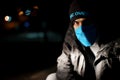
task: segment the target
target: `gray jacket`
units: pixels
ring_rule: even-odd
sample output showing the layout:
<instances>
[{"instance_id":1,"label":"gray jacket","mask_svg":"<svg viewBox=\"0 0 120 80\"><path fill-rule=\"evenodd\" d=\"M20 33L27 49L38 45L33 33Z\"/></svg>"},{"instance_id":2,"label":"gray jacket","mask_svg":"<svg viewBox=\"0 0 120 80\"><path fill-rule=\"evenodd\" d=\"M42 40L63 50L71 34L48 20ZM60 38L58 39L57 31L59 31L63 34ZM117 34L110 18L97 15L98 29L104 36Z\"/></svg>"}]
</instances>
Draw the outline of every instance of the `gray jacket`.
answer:
<instances>
[{"instance_id":1,"label":"gray jacket","mask_svg":"<svg viewBox=\"0 0 120 80\"><path fill-rule=\"evenodd\" d=\"M76 38L72 27L70 26L67 31L63 45L63 47L62 54L58 57L57 62L57 76L58 80L120 80L119 74L120 70L120 39L115 40L103 45L101 43L101 47L97 53L97 56L94 56L92 52L88 49L90 48L83 47Z\"/></svg>"}]
</instances>

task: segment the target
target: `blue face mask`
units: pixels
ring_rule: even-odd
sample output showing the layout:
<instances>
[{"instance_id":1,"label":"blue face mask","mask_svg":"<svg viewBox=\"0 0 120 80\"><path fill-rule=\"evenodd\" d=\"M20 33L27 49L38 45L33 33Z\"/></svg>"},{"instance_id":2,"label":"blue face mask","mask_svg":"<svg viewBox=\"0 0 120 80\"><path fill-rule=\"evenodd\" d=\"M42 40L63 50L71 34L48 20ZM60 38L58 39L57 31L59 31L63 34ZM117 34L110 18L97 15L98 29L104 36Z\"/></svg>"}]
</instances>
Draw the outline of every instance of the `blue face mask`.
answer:
<instances>
[{"instance_id":1,"label":"blue face mask","mask_svg":"<svg viewBox=\"0 0 120 80\"><path fill-rule=\"evenodd\" d=\"M88 47L92 45L96 40L97 36L95 27L93 26L79 26L75 31L76 36L79 41L86 47Z\"/></svg>"}]
</instances>

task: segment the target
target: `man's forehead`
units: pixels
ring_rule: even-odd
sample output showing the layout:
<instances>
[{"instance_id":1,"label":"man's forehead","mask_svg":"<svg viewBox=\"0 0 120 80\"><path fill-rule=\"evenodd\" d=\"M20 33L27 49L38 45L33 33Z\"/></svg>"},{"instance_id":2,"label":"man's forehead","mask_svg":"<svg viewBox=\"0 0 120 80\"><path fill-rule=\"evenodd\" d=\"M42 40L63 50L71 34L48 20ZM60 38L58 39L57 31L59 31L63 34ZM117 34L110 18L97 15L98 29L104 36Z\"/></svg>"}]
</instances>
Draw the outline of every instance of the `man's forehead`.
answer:
<instances>
[{"instance_id":1,"label":"man's forehead","mask_svg":"<svg viewBox=\"0 0 120 80\"><path fill-rule=\"evenodd\" d=\"M87 18L79 18L74 21L80 22L85 20Z\"/></svg>"}]
</instances>

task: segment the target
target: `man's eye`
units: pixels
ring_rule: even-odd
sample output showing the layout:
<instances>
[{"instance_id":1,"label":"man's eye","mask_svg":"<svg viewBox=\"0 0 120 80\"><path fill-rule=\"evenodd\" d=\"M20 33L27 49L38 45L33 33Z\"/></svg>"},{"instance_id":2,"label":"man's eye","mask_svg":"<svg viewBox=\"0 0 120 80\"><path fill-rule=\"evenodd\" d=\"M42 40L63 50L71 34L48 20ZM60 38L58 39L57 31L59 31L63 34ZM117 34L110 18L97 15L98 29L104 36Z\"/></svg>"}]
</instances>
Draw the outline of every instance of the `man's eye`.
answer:
<instances>
[{"instance_id":1,"label":"man's eye","mask_svg":"<svg viewBox=\"0 0 120 80\"><path fill-rule=\"evenodd\" d=\"M75 21L74 24L79 24L79 22L77 21Z\"/></svg>"}]
</instances>

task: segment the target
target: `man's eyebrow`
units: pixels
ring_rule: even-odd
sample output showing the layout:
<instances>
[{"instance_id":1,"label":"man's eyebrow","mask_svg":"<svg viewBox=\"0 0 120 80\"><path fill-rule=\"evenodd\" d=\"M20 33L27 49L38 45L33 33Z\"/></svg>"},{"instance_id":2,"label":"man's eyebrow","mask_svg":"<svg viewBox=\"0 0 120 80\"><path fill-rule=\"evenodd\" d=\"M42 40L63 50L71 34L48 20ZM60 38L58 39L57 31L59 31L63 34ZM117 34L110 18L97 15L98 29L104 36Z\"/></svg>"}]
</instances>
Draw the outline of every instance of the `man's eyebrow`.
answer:
<instances>
[{"instance_id":1,"label":"man's eyebrow","mask_svg":"<svg viewBox=\"0 0 120 80\"><path fill-rule=\"evenodd\" d=\"M79 22L80 21L75 21L73 22L78 24Z\"/></svg>"}]
</instances>

